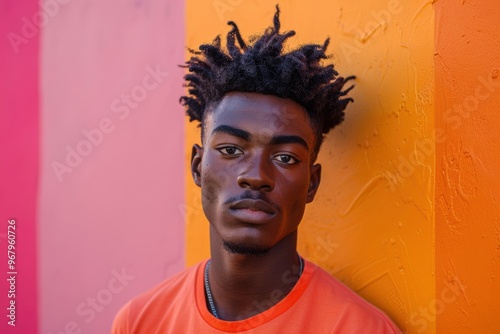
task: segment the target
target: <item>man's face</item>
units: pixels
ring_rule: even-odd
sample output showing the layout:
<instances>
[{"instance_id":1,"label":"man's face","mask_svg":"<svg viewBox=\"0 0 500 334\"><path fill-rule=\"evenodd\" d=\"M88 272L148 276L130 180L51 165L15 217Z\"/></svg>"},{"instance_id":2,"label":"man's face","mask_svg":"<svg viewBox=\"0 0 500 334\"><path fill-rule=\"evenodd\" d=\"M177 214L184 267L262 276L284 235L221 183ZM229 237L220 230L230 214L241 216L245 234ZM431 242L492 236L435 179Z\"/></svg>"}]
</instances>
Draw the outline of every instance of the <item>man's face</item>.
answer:
<instances>
[{"instance_id":1,"label":"man's face","mask_svg":"<svg viewBox=\"0 0 500 334\"><path fill-rule=\"evenodd\" d=\"M201 187L203 209L212 227L220 236L226 247L235 252L256 254L265 252L291 233L296 230L302 218L306 204L313 200L320 181L321 168L319 164L313 165L311 161L315 139L308 117L304 108L291 100L263 94L234 92L226 95L218 105L205 116L204 128L203 149L196 144L193 148L192 172L196 184Z\"/></svg>"}]
</instances>

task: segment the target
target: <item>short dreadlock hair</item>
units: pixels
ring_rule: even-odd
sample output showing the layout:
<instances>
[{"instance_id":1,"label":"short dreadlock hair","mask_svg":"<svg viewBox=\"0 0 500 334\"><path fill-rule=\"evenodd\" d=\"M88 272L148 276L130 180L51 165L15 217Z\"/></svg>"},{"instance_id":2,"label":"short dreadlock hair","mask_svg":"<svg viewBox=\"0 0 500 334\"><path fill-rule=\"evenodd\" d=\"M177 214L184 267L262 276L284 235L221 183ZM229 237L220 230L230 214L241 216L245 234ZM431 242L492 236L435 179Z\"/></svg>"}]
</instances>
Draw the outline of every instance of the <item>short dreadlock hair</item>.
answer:
<instances>
[{"instance_id":1,"label":"short dreadlock hair","mask_svg":"<svg viewBox=\"0 0 500 334\"><path fill-rule=\"evenodd\" d=\"M291 99L305 108L311 123L316 139L314 150L314 161L319 150L324 135L343 121L345 108L352 98L343 98L354 86L344 89L345 83L356 77L350 76L345 78L340 76L332 64L322 65L322 60L329 58L325 53L329 43L329 38L322 44L307 44L287 53L283 52L284 44L287 39L295 35L295 30L280 33L280 8L277 4L272 27L267 28L262 36L253 36L248 44L244 41L236 24L232 20L227 23L233 28L227 35L226 51L221 46L220 34L211 44L202 44L198 50L188 49L193 55L183 66L190 72L184 76L189 95L180 97L180 102L185 108L190 121L199 121L202 128L202 138L204 117L210 108L219 103L228 92L249 92L265 94Z\"/></svg>"}]
</instances>

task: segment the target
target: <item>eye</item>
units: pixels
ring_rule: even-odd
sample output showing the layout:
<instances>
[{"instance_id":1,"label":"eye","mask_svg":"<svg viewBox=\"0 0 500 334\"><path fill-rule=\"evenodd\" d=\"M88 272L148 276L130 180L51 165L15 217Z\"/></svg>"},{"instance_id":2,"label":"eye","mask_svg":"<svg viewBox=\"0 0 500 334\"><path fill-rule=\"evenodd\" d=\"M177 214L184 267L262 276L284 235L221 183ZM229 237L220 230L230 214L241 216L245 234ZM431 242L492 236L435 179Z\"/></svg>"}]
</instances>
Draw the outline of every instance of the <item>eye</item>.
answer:
<instances>
[{"instance_id":1,"label":"eye","mask_svg":"<svg viewBox=\"0 0 500 334\"><path fill-rule=\"evenodd\" d=\"M231 156L238 155L243 153L242 150L239 149L233 146L228 146L216 149L224 155L228 155Z\"/></svg>"},{"instance_id":2,"label":"eye","mask_svg":"<svg viewBox=\"0 0 500 334\"><path fill-rule=\"evenodd\" d=\"M299 161L293 157L293 156L285 154L275 155L275 159L280 162L289 165L295 164Z\"/></svg>"}]
</instances>

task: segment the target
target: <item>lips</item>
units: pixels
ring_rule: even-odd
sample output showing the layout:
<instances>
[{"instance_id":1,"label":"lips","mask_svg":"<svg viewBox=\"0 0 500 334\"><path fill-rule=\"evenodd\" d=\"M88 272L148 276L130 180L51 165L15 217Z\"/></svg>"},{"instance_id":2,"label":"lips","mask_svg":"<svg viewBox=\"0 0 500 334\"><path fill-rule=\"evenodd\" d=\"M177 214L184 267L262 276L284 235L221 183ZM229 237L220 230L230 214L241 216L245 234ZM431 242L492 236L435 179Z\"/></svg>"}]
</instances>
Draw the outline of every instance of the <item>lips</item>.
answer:
<instances>
[{"instance_id":1,"label":"lips","mask_svg":"<svg viewBox=\"0 0 500 334\"><path fill-rule=\"evenodd\" d=\"M240 220L251 223L264 223L273 217L276 213L276 209L270 204L265 201L261 200L248 199L244 199L231 203L233 204L229 207L231 214Z\"/></svg>"},{"instance_id":2,"label":"lips","mask_svg":"<svg viewBox=\"0 0 500 334\"><path fill-rule=\"evenodd\" d=\"M262 200L244 199L245 200L240 200L233 203L230 207L230 209L236 210L241 209L245 209L253 211L260 211L264 212L268 214L275 214L276 212L272 205Z\"/></svg>"}]
</instances>

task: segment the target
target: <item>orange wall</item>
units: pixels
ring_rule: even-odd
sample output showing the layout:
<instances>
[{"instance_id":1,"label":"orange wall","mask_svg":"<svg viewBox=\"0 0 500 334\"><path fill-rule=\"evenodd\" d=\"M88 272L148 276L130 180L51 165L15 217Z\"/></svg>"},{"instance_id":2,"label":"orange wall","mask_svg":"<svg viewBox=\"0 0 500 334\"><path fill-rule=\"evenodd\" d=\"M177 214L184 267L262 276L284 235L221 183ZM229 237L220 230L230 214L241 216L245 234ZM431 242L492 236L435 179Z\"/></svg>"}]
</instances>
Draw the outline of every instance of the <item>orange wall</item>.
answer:
<instances>
[{"instance_id":1,"label":"orange wall","mask_svg":"<svg viewBox=\"0 0 500 334\"><path fill-rule=\"evenodd\" d=\"M301 232L300 247L304 255L320 265L367 299L387 312L405 332L413 333L412 317L434 294L434 259L431 255L434 250L433 227L434 219L434 153L427 148L433 136L432 58L434 13L431 6L408 1L364 1L357 4L346 1L332 4L330 8L322 9L324 26L315 30L316 39L326 32L333 37L333 50L342 73L354 73L358 78L353 94L356 101L346 116L346 122L328 137L320 157L325 168L319 197L308 209ZM425 332L433 334L434 330L431 324ZM311 8L308 15L314 18Z\"/></svg>"},{"instance_id":2,"label":"orange wall","mask_svg":"<svg viewBox=\"0 0 500 334\"><path fill-rule=\"evenodd\" d=\"M293 29L298 32L292 43L323 42L327 35L332 38L330 51L341 74L358 76L352 96L357 100L348 110L345 123L334 130L325 141L319 159L323 166L322 184L316 201L308 206L299 234L299 250L303 256L317 263L385 311L408 333L415 333L419 308L426 307L435 296L434 257L434 127L433 84L434 10L430 2L386 0L352 2L347 0L305 2L291 0L280 1L282 12L282 30ZM238 23L244 36L261 32L271 24L275 4L268 1L221 0L204 2L187 0L187 46L194 47L228 31L227 19ZM187 265L208 257L208 224L201 209L199 191L186 173L186 205L183 209L186 215ZM198 129L192 124L187 124L186 153L186 171L188 165L190 148L193 142L199 142ZM427 320L425 333L434 333L435 318Z\"/></svg>"},{"instance_id":3,"label":"orange wall","mask_svg":"<svg viewBox=\"0 0 500 334\"><path fill-rule=\"evenodd\" d=\"M500 115L500 1L485 1L437 1L436 6L436 53L435 58L436 80L436 130L442 134L436 144L436 169L440 171L436 180L436 299L431 311L437 314L437 332L462 333L500 333L500 222L500 178L497 173L500 162Z\"/></svg>"}]
</instances>

